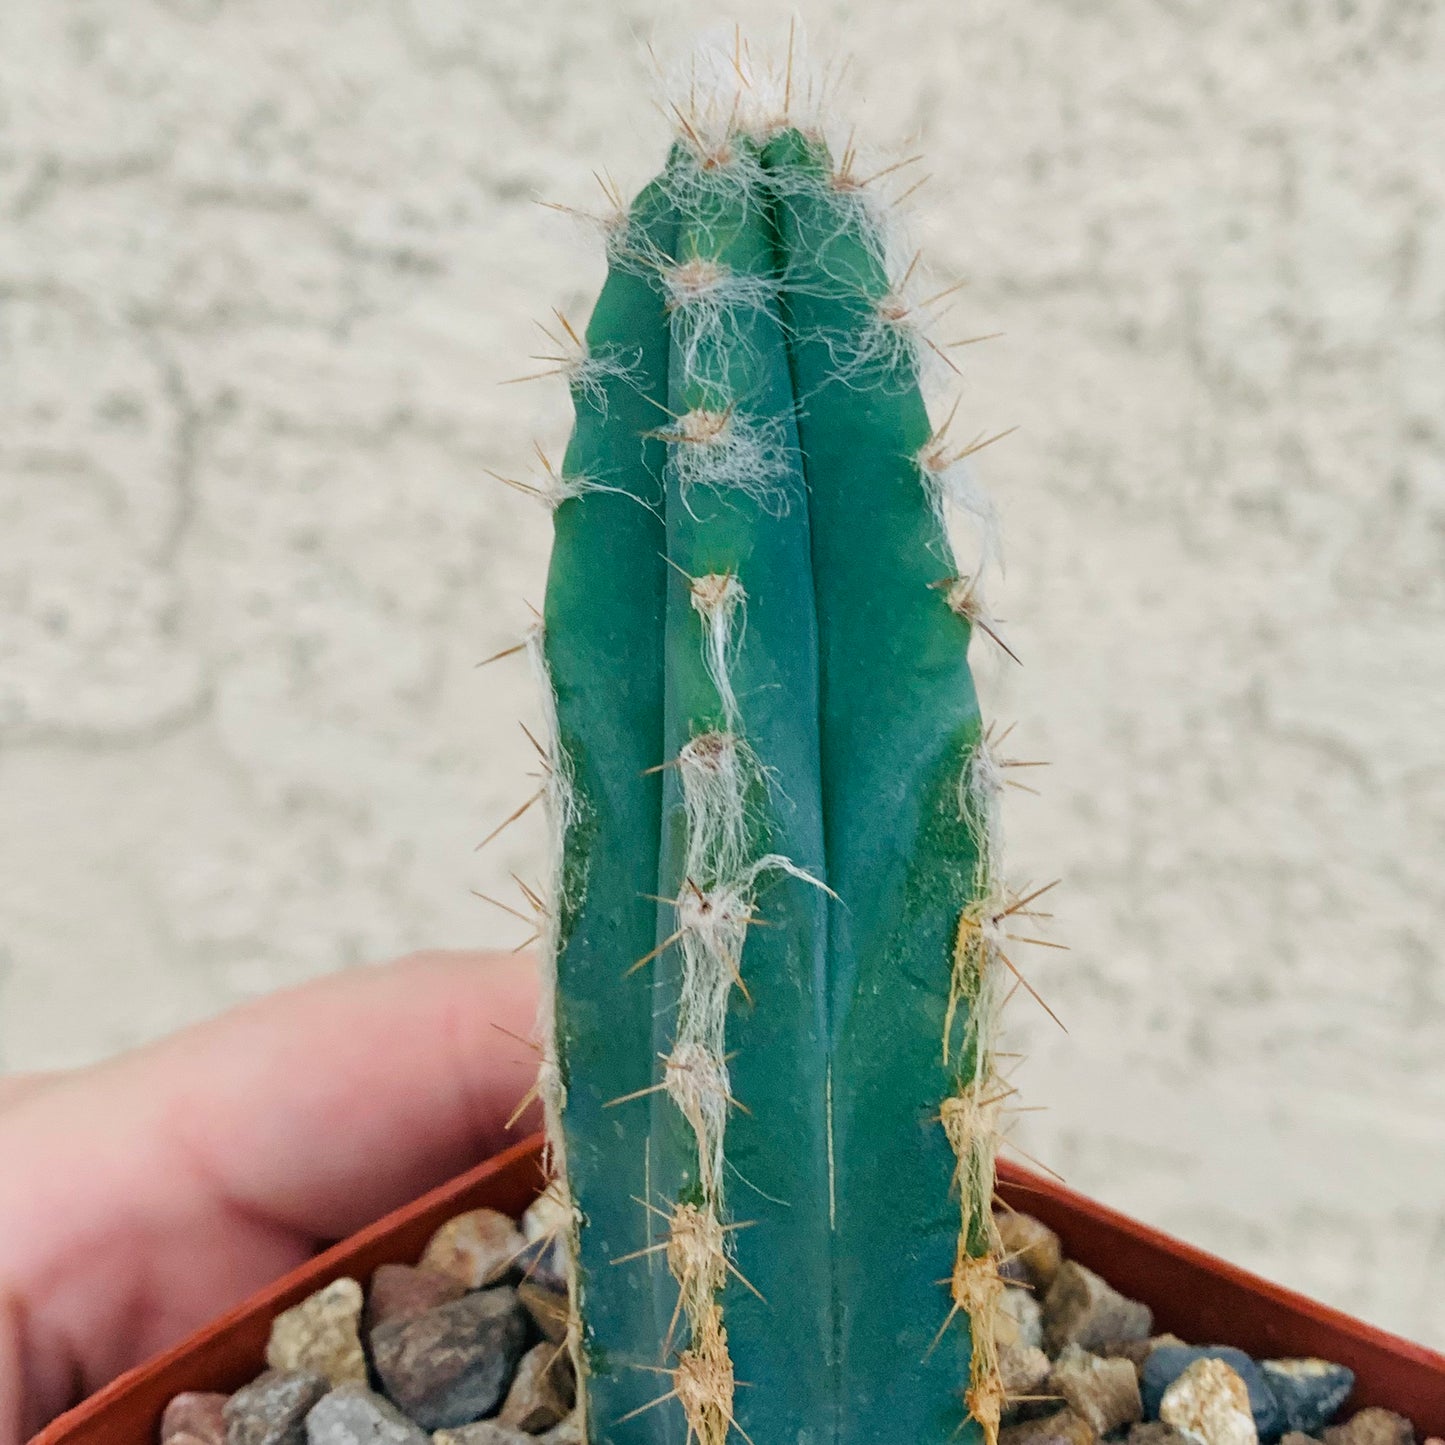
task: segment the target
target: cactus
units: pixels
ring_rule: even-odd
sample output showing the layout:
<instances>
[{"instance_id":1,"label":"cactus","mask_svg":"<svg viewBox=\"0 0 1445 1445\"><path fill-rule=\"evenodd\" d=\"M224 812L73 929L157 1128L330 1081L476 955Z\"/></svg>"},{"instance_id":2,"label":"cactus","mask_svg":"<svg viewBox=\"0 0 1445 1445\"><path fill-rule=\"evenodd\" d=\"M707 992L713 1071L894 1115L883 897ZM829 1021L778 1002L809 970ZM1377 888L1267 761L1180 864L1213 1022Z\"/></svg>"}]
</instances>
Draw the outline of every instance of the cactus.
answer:
<instances>
[{"instance_id":1,"label":"cactus","mask_svg":"<svg viewBox=\"0 0 1445 1445\"><path fill-rule=\"evenodd\" d=\"M890 273L879 208L854 159L790 116L791 76L780 101L685 116L664 170L607 228L608 275L577 353L566 359L576 422L564 462L547 487L556 529L539 650L555 712L549 788L559 850L544 1095L556 1168L573 1207L573 1345L592 1445L747 1439L755 1445L942 1445L968 1432L993 1442L1003 1401L991 1322L1001 1288L991 1207L996 1119L1006 1090L993 1074L993 1025L1009 963L1000 939L1030 901L1005 894L997 878L992 817L1001 773L982 724L966 655L975 629L997 635L979 601L978 578L992 545L962 575L943 526L950 496L988 519L945 435L931 426L919 384L928 349L907 274Z\"/></svg>"}]
</instances>

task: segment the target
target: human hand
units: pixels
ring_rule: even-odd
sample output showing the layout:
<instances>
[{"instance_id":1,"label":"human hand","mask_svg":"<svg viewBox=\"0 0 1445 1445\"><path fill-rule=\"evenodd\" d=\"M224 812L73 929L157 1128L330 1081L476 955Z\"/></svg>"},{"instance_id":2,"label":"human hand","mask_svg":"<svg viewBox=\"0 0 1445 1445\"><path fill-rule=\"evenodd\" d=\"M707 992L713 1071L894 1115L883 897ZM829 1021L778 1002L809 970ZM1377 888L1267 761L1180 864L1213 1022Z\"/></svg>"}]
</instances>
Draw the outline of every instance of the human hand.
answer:
<instances>
[{"instance_id":1,"label":"human hand","mask_svg":"<svg viewBox=\"0 0 1445 1445\"><path fill-rule=\"evenodd\" d=\"M173 1343L309 1256L499 1149L512 1138L505 1122L536 1076L537 1056L521 1041L533 1031L536 989L531 965L506 956L454 952L419 955L393 964L354 970L255 1002L127 1055L78 1071L0 1080L0 1445L14 1445L115 1375Z\"/></svg>"}]
</instances>

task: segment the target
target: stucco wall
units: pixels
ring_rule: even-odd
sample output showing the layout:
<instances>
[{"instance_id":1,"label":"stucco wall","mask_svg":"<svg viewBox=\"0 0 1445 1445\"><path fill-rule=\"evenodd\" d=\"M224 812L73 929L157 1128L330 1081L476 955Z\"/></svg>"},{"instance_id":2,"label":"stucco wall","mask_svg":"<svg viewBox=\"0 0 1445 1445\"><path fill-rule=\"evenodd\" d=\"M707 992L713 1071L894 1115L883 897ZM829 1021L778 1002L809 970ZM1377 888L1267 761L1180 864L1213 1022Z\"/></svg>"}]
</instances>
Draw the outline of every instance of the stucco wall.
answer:
<instances>
[{"instance_id":1,"label":"stucco wall","mask_svg":"<svg viewBox=\"0 0 1445 1445\"><path fill-rule=\"evenodd\" d=\"M1035 967L1070 1036L1017 1006L1029 1102L1019 1140L1085 1189L1385 1324L1445 1346L1445 748L1445 459L1444 8L1427 0L901 0L818 3L803 8L815 41L850 51L858 117L888 141L918 131L935 180L918 197L918 221L940 273L968 276L956 326L1006 337L966 351L965 409L980 428L1022 427L984 459L1007 522L1009 570L1000 605L1025 668L985 667L985 692L1027 753L1052 760L1042 795L1010 805L1011 850L1020 878L1061 876L1059 934L1075 948ZM516 638L541 592L547 520L485 474L523 467L531 437L560 446L568 412L559 388L498 386L535 348L530 319L554 303L583 314L600 265L586 241L533 197L588 203L596 165L635 186L661 156L665 126L642 97L654 6L561 0L6 1L0 8L0 408L0 1066L24 1068L86 1061L291 979L425 944L513 943L517 927L470 896L539 870L540 831L524 822L479 857L472 844L527 792L526 668L472 665ZM693 3L670 7L664 49L714 13ZM736 18L762 25L771 5L747 0Z\"/></svg>"}]
</instances>

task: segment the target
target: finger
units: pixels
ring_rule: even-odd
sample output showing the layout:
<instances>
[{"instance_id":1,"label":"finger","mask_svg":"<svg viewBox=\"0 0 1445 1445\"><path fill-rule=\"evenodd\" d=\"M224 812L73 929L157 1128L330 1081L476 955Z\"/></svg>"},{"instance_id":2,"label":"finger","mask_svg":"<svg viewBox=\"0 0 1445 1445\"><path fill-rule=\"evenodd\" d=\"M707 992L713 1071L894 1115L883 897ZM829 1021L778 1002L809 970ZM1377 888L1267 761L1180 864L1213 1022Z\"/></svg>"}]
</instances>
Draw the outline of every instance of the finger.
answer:
<instances>
[{"instance_id":1,"label":"finger","mask_svg":"<svg viewBox=\"0 0 1445 1445\"><path fill-rule=\"evenodd\" d=\"M535 1021L535 974L530 961L506 956L448 953L422 955L383 967L358 969L259 1002L175 1037L128 1060L126 1091L169 1101L157 1125L158 1146L235 1206L318 1239L339 1238L509 1143L506 1121L535 1078L538 1054L528 1043Z\"/></svg>"}]
</instances>

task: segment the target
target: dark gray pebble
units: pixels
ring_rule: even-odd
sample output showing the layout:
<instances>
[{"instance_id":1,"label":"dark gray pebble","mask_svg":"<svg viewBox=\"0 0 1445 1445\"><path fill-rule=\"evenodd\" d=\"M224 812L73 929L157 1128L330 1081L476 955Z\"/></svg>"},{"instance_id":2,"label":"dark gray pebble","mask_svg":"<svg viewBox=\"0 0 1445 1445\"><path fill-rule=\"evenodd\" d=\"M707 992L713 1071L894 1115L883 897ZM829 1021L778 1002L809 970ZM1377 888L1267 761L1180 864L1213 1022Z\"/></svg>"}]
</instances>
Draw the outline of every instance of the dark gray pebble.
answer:
<instances>
[{"instance_id":1,"label":"dark gray pebble","mask_svg":"<svg viewBox=\"0 0 1445 1445\"><path fill-rule=\"evenodd\" d=\"M504 1398L526 1344L529 1324L513 1288L499 1287L472 1293L413 1317L385 1322L370 1333L374 1366L389 1398L419 1425L430 1431L468 1424L494 1411Z\"/></svg>"},{"instance_id":2,"label":"dark gray pebble","mask_svg":"<svg viewBox=\"0 0 1445 1445\"><path fill-rule=\"evenodd\" d=\"M1353 1387L1355 1374L1346 1367L1322 1359L1304 1358L1262 1361L1260 1366L1282 1410L1285 1430L1314 1434L1333 1421Z\"/></svg>"}]
</instances>

